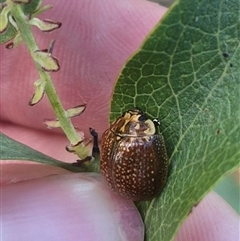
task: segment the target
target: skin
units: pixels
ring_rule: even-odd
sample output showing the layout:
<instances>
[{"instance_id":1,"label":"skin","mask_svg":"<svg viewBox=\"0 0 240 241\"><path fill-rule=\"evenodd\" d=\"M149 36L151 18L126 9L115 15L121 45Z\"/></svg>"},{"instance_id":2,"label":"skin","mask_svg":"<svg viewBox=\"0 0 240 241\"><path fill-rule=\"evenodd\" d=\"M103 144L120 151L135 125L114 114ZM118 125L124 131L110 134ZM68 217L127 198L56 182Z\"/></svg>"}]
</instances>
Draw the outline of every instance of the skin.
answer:
<instances>
[{"instance_id":1,"label":"skin","mask_svg":"<svg viewBox=\"0 0 240 241\"><path fill-rule=\"evenodd\" d=\"M44 34L34 30L38 45L42 48L46 48L52 39L57 39L53 54L60 59L61 69L58 73L52 74L54 82L65 107L69 108L87 102L87 108L83 115L74 120L74 124L82 130L87 138L89 137L88 131L89 123L98 130L100 136L107 127L110 98L114 82L125 61L136 51L145 37L165 13L166 9L156 4L139 0L114 0L95 1L73 0L66 5L66 1L59 0L57 5L55 1L44 1L55 4L54 8L40 18L49 18L63 23L62 28L50 34ZM68 144L65 138L59 130L47 130L42 123L43 118L55 117L45 97L38 105L29 108L27 104L34 92L33 83L38 77L34 66L24 45L18 48L10 51L0 45L1 67L1 97L0 101L1 119L1 131L11 137L19 141L60 160L72 162L76 160L75 156L66 152L64 147ZM196 207L183 224L175 240L215 241L237 241L239 236L239 217L226 202L221 199L217 194L211 193ZM28 162L3 161L1 167L1 181L3 185L25 180L29 180L54 174L61 174L70 172L57 168ZM66 217L73 225L77 225L74 216ZM18 221L14 218L13 222Z\"/></svg>"}]
</instances>

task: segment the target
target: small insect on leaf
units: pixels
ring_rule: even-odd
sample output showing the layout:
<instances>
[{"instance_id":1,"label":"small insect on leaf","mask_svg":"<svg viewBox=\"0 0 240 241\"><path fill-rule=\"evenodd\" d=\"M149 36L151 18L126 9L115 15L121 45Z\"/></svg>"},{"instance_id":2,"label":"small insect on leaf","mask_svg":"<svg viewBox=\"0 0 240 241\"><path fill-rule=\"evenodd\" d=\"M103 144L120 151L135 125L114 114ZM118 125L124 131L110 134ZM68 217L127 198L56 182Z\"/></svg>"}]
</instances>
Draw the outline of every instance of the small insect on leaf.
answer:
<instances>
[{"instance_id":1,"label":"small insect on leaf","mask_svg":"<svg viewBox=\"0 0 240 241\"><path fill-rule=\"evenodd\" d=\"M154 121L147 119L145 115L141 110L134 108L116 119L104 133L102 139L102 147L100 157L100 168L103 175L107 182L114 191L124 197L135 201L146 200L150 200L158 195L165 185L167 179L168 169L168 159L164 142L162 135L156 133L156 129Z\"/></svg>"}]
</instances>

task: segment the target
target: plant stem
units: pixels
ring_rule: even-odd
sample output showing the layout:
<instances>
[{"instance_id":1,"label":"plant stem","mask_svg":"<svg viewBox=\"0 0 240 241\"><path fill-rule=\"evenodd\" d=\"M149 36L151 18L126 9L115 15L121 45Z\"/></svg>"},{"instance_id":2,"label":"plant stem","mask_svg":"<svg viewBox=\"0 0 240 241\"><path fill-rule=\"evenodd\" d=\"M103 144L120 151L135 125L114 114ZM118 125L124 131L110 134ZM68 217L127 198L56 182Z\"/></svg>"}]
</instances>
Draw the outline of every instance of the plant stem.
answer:
<instances>
[{"instance_id":1,"label":"plant stem","mask_svg":"<svg viewBox=\"0 0 240 241\"><path fill-rule=\"evenodd\" d=\"M61 125L61 127L72 145L75 145L81 142L82 140L76 131L71 121L68 117L58 96L55 88L51 79L50 74L44 71L38 63L34 61L38 72L40 76L40 78L46 81L45 92L56 115ZM37 45L25 15L24 14L20 5L18 4L13 4L11 12L17 24L23 40L31 55L37 50L39 49ZM82 142L79 146L79 150L78 155L80 159L84 159L87 155L88 151L84 144Z\"/></svg>"}]
</instances>

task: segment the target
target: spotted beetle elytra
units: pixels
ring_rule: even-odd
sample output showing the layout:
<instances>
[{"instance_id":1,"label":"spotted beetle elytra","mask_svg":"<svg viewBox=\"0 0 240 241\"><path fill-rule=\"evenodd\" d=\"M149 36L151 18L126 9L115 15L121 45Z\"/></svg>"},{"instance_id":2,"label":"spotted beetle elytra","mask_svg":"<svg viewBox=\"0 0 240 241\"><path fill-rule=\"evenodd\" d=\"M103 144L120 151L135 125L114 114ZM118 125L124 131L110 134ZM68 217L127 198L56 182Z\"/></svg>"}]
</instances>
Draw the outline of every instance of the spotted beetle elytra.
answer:
<instances>
[{"instance_id":1,"label":"spotted beetle elytra","mask_svg":"<svg viewBox=\"0 0 240 241\"><path fill-rule=\"evenodd\" d=\"M109 185L115 192L124 197L135 201L146 200L150 200L158 195L165 185L167 179L168 169L168 160L164 140L161 134L156 134L156 129L155 125L157 121L153 120L147 119L144 113L139 108L135 108L126 112L121 116L117 118L103 134L102 139L100 158L100 169L102 174Z\"/></svg>"}]
</instances>

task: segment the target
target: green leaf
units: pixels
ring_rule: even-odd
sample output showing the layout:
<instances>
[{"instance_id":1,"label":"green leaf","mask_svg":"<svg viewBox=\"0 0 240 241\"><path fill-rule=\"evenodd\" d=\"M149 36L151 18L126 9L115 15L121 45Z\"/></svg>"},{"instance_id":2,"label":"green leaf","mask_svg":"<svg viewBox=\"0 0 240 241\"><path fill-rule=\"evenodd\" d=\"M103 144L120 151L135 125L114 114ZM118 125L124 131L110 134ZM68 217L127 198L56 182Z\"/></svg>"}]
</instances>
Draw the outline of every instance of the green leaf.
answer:
<instances>
[{"instance_id":1,"label":"green leaf","mask_svg":"<svg viewBox=\"0 0 240 241\"><path fill-rule=\"evenodd\" d=\"M172 240L181 224L190 212L191 208L199 202L214 186L223 176L237 168L240 158L240 106L239 102L240 92L240 17L240 0L179 0L173 5L165 16L148 37L135 55L124 66L116 84L112 100L110 120L114 119L125 111L135 106L139 107L151 117L158 117L161 121L160 129L165 139L170 162L169 171L169 177L165 188L159 197L149 202L144 202L137 204L146 225L146 241L152 241L156 240L167 241Z\"/></svg>"},{"instance_id":2,"label":"green leaf","mask_svg":"<svg viewBox=\"0 0 240 241\"><path fill-rule=\"evenodd\" d=\"M32 161L48 165L56 166L62 168L66 169L70 171L75 172L88 171L85 169L83 170L82 168L73 166L69 163L62 162L48 156L25 145L10 138L2 133L0 133L0 159L3 160L25 160Z\"/></svg>"}]
</instances>

